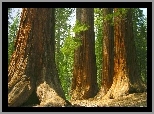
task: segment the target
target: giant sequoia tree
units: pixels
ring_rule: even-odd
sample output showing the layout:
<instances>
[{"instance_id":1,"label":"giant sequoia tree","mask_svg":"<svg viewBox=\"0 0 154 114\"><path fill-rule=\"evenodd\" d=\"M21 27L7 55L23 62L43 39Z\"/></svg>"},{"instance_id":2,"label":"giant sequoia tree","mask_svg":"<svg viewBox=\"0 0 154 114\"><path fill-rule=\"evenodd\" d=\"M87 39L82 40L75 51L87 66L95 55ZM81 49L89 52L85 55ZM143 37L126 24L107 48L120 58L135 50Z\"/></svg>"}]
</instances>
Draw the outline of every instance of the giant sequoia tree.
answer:
<instances>
[{"instance_id":1,"label":"giant sequoia tree","mask_svg":"<svg viewBox=\"0 0 154 114\"><path fill-rule=\"evenodd\" d=\"M114 17L114 66L113 83L111 87L107 93L106 96L110 98L116 98L122 95L126 95L133 92L142 92L146 90L145 86L142 81L138 71L136 58L135 45L133 33L132 17L132 13L131 9L120 9L116 8L115 7L114 12L118 14L118 15ZM122 12L126 11L125 12L125 13Z\"/></svg>"},{"instance_id":2,"label":"giant sequoia tree","mask_svg":"<svg viewBox=\"0 0 154 114\"><path fill-rule=\"evenodd\" d=\"M48 105L53 106L61 106L65 104L66 104L65 99L64 93L60 84L60 83L55 63L55 29L54 31L55 23L55 19L54 15L55 11L54 8L23 8L21 16L20 27L17 36L17 38L15 46L16 48L12 56L8 71L8 106L12 107L13 106L20 106L24 103L32 104L36 101L33 99L38 97L38 98L40 105L44 106Z\"/></svg>"},{"instance_id":3,"label":"giant sequoia tree","mask_svg":"<svg viewBox=\"0 0 154 114\"><path fill-rule=\"evenodd\" d=\"M72 83L72 95L71 97L73 100L78 99L85 99L96 96L97 90L97 86L96 67L96 63L95 50L95 46L94 27L94 9L92 8L77 8L76 11L76 19L80 22L89 26L88 30L81 32L78 34L76 34L76 38L80 38L81 40L81 46L80 46L75 50L74 61L74 67Z\"/></svg>"},{"instance_id":4,"label":"giant sequoia tree","mask_svg":"<svg viewBox=\"0 0 154 114\"><path fill-rule=\"evenodd\" d=\"M107 19L105 20L104 18L103 25L103 49L102 47L103 53L103 59L102 74L102 87L104 94L106 94L110 87L111 87L113 79L113 68L114 62L113 64L114 53L113 48L114 50L114 38L113 27L111 23L112 23L112 18L108 20ZM110 15L113 14L113 9L111 8L103 8L103 16L105 17L109 15L110 13Z\"/></svg>"},{"instance_id":5,"label":"giant sequoia tree","mask_svg":"<svg viewBox=\"0 0 154 114\"><path fill-rule=\"evenodd\" d=\"M102 67L102 72L101 87L99 92L95 97L95 98L102 97L107 93L111 86L113 82L113 76L114 60L113 62L114 58L114 31L112 23L113 22L113 8L102 8L103 18L103 43L102 41L103 45L102 48L103 52L102 55L103 53L102 58L103 58ZM111 17L112 17L112 18L108 18Z\"/></svg>"}]
</instances>

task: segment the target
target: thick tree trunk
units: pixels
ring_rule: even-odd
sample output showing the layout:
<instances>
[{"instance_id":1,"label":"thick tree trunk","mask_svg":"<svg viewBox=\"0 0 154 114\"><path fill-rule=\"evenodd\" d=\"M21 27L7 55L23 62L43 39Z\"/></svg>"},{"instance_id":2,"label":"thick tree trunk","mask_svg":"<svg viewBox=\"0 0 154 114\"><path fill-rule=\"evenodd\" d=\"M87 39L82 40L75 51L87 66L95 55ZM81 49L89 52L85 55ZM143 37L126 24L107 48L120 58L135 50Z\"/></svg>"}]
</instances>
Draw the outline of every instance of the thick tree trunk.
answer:
<instances>
[{"instance_id":1,"label":"thick tree trunk","mask_svg":"<svg viewBox=\"0 0 154 114\"><path fill-rule=\"evenodd\" d=\"M31 95L35 95L35 97L38 97L40 105L45 106L49 105L52 106L61 106L66 104L64 99L65 99L64 93L60 84L60 82L57 71L55 63L55 41L54 28L55 24L54 13L54 8L23 8L23 9L21 17L20 27L18 32L16 44L16 49L13 54L12 57L8 72L9 72L8 77L8 106L12 107L13 106L20 106L24 103L28 101L33 101L34 96L30 97ZM33 93L37 92L37 96ZM33 103L35 102L30 102Z\"/></svg>"},{"instance_id":2,"label":"thick tree trunk","mask_svg":"<svg viewBox=\"0 0 154 114\"><path fill-rule=\"evenodd\" d=\"M145 87L140 80L141 78L138 71L136 60L135 45L134 41L132 24L131 11L132 10L128 9L126 16L120 12L120 15L114 17L115 28L114 37L114 74L113 83L111 87L108 92L104 98L107 97L112 98L116 98L120 96L126 95L132 92L141 92L145 91ZM116 13L120 9L116 8L115 7L114 12Z\"/></svg>"},{"instance_id":3,"label":"thick tree trunk","mask_svg":"<svg viewBox=\"0 0 154 114\"><path fill-rule=\"evenodd\" d=\"M81 46L77 49L75 50L74 61L74 67L72 83L72 93L71 98L72 100L81 99L87 99L95 96L97 92L98 88L97 86L96 67L95 47L94 28L94 9L92 8L77 8L76 10L77 18L80 22L86 24L90 26L87 31L82 32L78 35L76 35L77 38L81 38L82 42Z\"/></svg>"},{"instance_id":4,"label":"thick tree trunk","mask_svg":"<svg viewBox=\"0 0 154 114\"><path fill-rule=\"evenodd\" d=\"M111 86L113 82L113 76L114 60L114 32L113 28L112 21L113 18L110 19L106 18L113 14L113 8L103 8L102 11L104 19L103 22L103 48L102 46L103 53L103 57L102 55L103 59L102 70L102 74L101 87L99 93L95 96L96 100L97 98L101 98L107 93Z\"/></svg>"},{"instance_id":5,"label":"thick tree trunk","mask_svg":"<svg viewBox=\"0 0 154 114\"><path fill-rule=\"evenodd\" d=\"M108 20L105 21L104 19L103 26L103 50L102 48L103 52L103 67L102 65L103 70L101 71L103 71L102 76L102 87L104 91L103 95L104 93L105 95L111 86L113 82L113 66L114 62L113 64L114 54L113 52L114 48L114 38L113 27L111 23L112 23L112 19ZM104 17L109 14L113 14L113 9L111 8L103 8L103 11Z\"/></svg>"}]
</instances>

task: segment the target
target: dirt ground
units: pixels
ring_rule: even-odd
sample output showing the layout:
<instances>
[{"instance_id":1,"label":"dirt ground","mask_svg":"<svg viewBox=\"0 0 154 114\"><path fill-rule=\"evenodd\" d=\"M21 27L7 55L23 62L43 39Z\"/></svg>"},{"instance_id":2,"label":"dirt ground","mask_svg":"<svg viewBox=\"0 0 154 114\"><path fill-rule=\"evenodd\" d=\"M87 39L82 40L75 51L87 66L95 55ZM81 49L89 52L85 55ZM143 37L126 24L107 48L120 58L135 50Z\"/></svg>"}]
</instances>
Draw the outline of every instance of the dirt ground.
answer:
<instances>
[{"instance_id":1,"label":"dirt ground","mask_svg":"<svg viewBox=\"0 0 154 114\"><path fill-rule=\"evenodd\" d=\"M105 99L101 100L103 99L99 100L79 100L70 102L72 103L72 105L80 106L89 107L147 107L147 93L145 92L143 93L136 93L130 94L126 96L121 97L117 99Z\"/></svg>"},{"instance_id":2,"label":"dirt ground","mask_svg":"<svg viewBox=\"0 0 154 114\"><path fill-rule=\"evenodd\" d=\"M145 92L143 93L136 93L130 94L126 96L121 97L116 99L102 99L104 100L100 99L102 100L99 99L95 100L97 99L81 100L71 101L69 102L73 105L63 106L64 107L147 107L147 93ZM32 107L41 107L38 105L33 106L35 105L31 106ZM53 106L47 106L50 107L55 107Z\"/></svg>"}]
</instances>

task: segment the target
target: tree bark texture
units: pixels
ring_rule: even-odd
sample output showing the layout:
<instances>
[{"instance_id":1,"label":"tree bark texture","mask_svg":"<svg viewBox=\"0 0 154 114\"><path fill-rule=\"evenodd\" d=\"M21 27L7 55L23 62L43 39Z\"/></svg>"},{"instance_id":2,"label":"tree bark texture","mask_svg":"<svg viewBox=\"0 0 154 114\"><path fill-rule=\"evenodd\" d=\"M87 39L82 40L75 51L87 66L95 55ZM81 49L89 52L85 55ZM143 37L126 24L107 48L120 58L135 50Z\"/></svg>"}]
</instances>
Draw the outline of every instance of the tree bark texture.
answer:
<instances>
[{"instance_id":1,"label":"tree bark texture","mask_svg":"<svg viewBox=\"0 0 154 114\"><path fill-rule=\"evenodd\" d=\"M121 10L120 10L117 8L115 8L114 11L115 13L120 12L120 14L119 15L114 17L114 24L115 22L114 29L114 72L113 83L111 87L107 93L105 97L114 98L116 98L120 96L126 95L132 92L141 92L145 91L145 87L142 83L140 79L141 77L137 74L139 74L136 61L135 45L134 41L133 32L133 27L132 23L131 10L129 9L124 9L127 10L126 14L122 14Z\"/></svg>"},{"instance_id":2,"label":"tree bark texture","mask_svg":"<svg viewBox=\"0 0 154 114\"><path fill-rule=\"evenodd\" d=\"M111 23L112 23L112 18L109 20L104 20L103 23L103 49L102 47L103 53L103 64L102 68L103 68L102 72L103 70L102 75L102 87L104 91L104 93L105 95L111 86L113 82L113 70L114 60L113 62L114 56L114 34L113 27ZM111 8L103 8L103 17L113 14L113 9Z\"/></svg>"},{"instance_id":3,"label":"tree bark texture","mask_svg":"<svg viewBox=\"0 0 154 114\"><path fill-rule=\"evenodd\" d=\"M55 12L54 8L23 8L21 16L20 26L17 37L16 44L15 43L16 49L12 56L8 71L8 106L12 107L15 106L20 106L27 101L33 101L30 96L35 94L31 93L36 93L39 100L40 105L44 106L48 105L52 106L61 106L65 104L65 98L64 93L60 84L60 80L59 79L58 74L55 63L55 15L54 17Z\"/></svg>"},{"instance_id":4,"label":"tree bark texture","mask_svg":"<svg viewBox=\"0 0 154 114\"><path fill-rule=\"evenodd\" d=\"M88 29L88 30L81 32L78 36L76 33L76 38L80 38L82 43L80 47L75 50L74 61L74 67L72 83L72 87L71 98L72 100L81 99L87 99L95 96L97 92L98 88L97 86L96 65L95 46L94 27L94 9L92 8L77 8L76 11L76 19L80 22L84 24L86 24L90 26Z\"/></svg>"}]
</instances>

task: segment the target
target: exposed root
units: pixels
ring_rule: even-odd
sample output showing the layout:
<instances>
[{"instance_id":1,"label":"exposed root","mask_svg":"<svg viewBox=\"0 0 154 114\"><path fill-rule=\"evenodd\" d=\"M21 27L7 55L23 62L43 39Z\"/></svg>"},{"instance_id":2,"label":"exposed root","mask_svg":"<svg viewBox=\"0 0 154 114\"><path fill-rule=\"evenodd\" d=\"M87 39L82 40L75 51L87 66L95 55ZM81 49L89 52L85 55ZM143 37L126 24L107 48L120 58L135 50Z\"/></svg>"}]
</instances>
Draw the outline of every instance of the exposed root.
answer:
<instances>
[{"instance_id":1,"label":"exposed root","mask_svg":"<svg viewBox=\"0 0 154 114\"><path fill-rule=\"evenodd\" d=\"M40 106L46 107L50 106L53 107L51 106L57 107L66 105L66 104L65 100L60 97L56 92L54 89L52 89L51 85L50 85L45 82L41 84L37 87L37 94L40 101Z\"/></svg>"}]
</instances>

